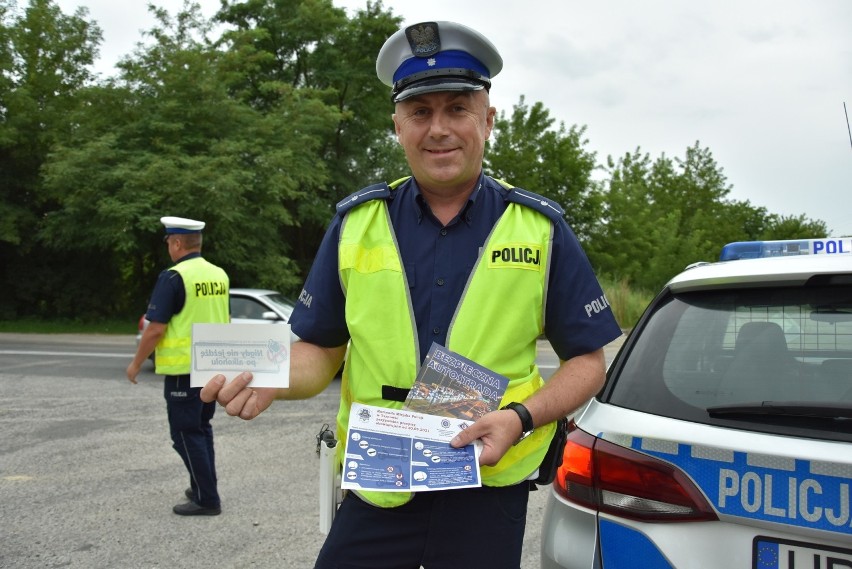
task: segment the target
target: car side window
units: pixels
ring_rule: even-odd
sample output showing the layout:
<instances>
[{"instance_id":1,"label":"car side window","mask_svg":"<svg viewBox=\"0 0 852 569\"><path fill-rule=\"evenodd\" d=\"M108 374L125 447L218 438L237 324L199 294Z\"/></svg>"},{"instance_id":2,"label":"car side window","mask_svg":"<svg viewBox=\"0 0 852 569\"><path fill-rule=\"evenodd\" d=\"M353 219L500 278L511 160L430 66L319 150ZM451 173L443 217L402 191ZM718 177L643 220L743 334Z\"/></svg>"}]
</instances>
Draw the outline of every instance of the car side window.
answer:
<instances>
[{"instance_id":1,"label":"car side window","mask_svg":"<svg viewBox=\"0 0 852 569\"><path fill-rule=\"evenodd\" d=\"M235 297L231 297L231 318L257 319L261 319L264 312L268 310L263 305L252 299Z\"/></svg>"}]
</instances>

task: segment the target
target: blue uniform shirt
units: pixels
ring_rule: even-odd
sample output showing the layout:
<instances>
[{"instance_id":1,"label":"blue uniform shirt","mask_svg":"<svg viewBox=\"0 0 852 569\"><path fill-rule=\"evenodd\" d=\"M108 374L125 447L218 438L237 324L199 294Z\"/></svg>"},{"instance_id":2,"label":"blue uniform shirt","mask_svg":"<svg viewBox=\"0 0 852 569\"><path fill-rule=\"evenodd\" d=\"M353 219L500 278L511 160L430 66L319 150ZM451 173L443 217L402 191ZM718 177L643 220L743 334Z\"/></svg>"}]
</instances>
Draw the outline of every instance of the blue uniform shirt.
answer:
<instances>
[{"instance_id":1,"label":"blue uniform shirt","mask_svg":"<svg viewBox=\"0 0 852 569\"><path fill-rule=\"evenodd\" d=\"M493 227L507 207L506 191L490 177L481 176L477 187L458 216L445 227L433 216L413 177L394 190L388 202L389 215L395 232L410 291L417 330L421 357L425 357L433 341L445 346L447 330L479 253ZM609 308L602 301L603 293L584 252L564 219L560 219L555 226L545 319L545 334L557 355L563 360L596 350L618 337L621 332ZM345 299L340 283L338 269L338 246L342 217L336 214L322 241L302 292L290 319L293 332L304 340L326 347L341 346L349 340L345 317Z\"/></svg>"},{"instance_id":2,"label":"blue uniform shirt","mask_svg":"<svg viewBox=\"0 0 852 569\"><path fill-rule=\"evenodd\" d=\"M145 317L150 321L167 324L173 316L181 311L185 303L186 293L182 277L177 271L166 269L160 273L151 296ZM178 260L175 264L200 256L201 254L196 252L187 255Z\"/></svg>"}]
</instances>

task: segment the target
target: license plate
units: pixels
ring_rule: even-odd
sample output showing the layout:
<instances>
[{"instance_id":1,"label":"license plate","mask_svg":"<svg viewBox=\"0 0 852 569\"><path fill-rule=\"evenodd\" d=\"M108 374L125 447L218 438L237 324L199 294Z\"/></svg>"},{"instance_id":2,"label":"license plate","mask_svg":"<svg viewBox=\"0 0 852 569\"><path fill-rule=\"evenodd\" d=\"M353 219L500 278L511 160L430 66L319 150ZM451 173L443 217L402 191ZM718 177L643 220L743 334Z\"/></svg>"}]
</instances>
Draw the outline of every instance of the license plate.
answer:
<instances>
[{"instance_id":1,"label":"license plate","mask_svg":"<svg viewBox=\"0 0 852 569\"><path fill-rule=\"evenodd\" d=\"M852 569L852 549L845 549L787 540L781 540L759 536L754 539L753 546L753 569Z\"/></svg>"}]
</instances>

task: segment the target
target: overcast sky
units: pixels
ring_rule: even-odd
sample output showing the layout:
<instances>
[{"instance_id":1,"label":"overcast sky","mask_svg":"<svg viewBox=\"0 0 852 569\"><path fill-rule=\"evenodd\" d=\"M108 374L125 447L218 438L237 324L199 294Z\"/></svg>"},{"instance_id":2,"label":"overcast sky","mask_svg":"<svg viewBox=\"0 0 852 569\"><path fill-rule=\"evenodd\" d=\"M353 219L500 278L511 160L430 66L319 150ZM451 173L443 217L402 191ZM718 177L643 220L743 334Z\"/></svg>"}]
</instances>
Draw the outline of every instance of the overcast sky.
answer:
<instances>
[{"instance_id":1,"label":"overcast sky","mask_svg":"<svg viewBox=\"0 0 852 569\"><path fill-rule=\"evenodd\" d=\"M383 3L408 24L430 20L453 20L479 30L493 42L504 57L504 70L493 80L492 103L509 114L523 94L528 105L541 101L558 123L587 126L588 149L597 153L599 162L639 149L652 157L683 157L687 148L697 142L710 150L733 188L730 197L787 217L802 215L826 222L832 236L852 236L852 147L844 107L852 115L852 0L715 0L711 2L660 0L398 0ZM56 0L66 14L83 5L105 33L97 71L112 75L114 62L131 51L153 21L141 0ZM334 0L334 4L352 12L366 5L366 0ZM210 16L219 8L219 0L198 0L204 14ZM175 14L183 0L152 0Z\"/></svg>"}]
</instances>

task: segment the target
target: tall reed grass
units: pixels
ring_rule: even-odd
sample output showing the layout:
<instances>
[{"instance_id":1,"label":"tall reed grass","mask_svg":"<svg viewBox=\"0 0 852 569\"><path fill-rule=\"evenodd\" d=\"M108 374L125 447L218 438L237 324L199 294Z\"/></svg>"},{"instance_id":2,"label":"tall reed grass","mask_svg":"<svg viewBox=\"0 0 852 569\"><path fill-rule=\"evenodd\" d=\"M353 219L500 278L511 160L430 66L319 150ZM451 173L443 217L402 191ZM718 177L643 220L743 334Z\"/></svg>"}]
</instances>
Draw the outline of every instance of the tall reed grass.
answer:
<instances>
[{"instance_id":1,"label":"tall reed grass","mask_svg":"<svg viewBox=\"0 0 852 569\"><path fill-rule=\"evenodd\" d=\"M629 330L634 326L654 296L651 292L631 288L626 280L622 279L617 281L612 279L602 278L600 282L615 317L620 326L624 330Z\"/></svg>"}]
</instances>

